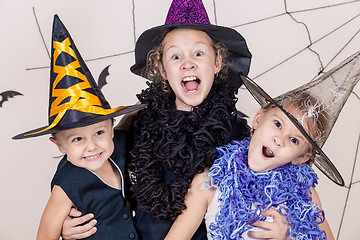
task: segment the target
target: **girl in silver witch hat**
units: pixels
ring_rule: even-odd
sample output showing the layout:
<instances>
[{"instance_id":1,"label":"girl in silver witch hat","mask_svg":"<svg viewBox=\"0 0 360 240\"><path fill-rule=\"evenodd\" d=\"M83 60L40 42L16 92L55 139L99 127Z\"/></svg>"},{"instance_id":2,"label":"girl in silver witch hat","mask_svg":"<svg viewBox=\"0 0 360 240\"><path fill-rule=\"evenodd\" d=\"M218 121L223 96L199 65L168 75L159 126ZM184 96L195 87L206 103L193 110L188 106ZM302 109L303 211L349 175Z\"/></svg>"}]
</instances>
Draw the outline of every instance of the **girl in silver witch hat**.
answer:
<instances>
[{"instance_id":1,"label":"girl in silver witch hat","mask_svg":"<svg viewBox=\"0 0 360 240\"><path fill-rule=\"evenodd\" d=\"M344 186L343 178L334 165L321 149L329 135L343 107L354 87L360 79L360 51L341 63L319 78L273 99L259 86L253 81L245 76L241 76L246 87L262 107L255 116L253 122L252 137L239 141L235 141L218 149L220 154L209 171L199 174L194 179L186 200L187 209L175 221L166 239L175 239L190 238L199 223L204 216L208 229L208 239L253 239L246 234L249 229L255 230L251 224L260 219L268 216L262 226L266 228L267 222L273 220L268 213L269 207L274 207L287 216L289 224L288 235L293 239L334 239L323 212L315 202L319 200L314 188L317 183L317 175L311 167L313 163L328 177L336 184ZM209 189L204 188L204 181Z\"/></svg>"}]
</instances>

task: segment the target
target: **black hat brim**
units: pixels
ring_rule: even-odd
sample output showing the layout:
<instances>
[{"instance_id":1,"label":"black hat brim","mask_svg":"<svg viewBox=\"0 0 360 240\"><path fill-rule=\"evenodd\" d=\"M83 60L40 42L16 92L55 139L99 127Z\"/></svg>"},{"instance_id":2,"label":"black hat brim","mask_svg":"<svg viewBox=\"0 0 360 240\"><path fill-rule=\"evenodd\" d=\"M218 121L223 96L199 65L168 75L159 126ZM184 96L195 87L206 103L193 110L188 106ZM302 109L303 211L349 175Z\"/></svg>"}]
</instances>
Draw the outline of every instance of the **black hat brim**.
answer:
<instances>
[{"instance_id":1,"label":"black hat brim","mask_svg":"<svg viewBox=\"0 0 360 240\"><path fill-rule=\"evenodd\" d=\"M161 42L167 33L176 28L189 28L206 32L215 43L221 42L228 48L229 56L228 60L230 79L234 79L233 83L235 87L239 87L243 84L237 73L240 72L244 75L248 75L252 56L248 48L245 40L236 30L226 27L209 24L187 24L183 23L181 24L171 24L158 26L147 30L141 34L136 43L135 52L135 64L129 69L134 73L141 76L142 72L145 67L147 55L151 50Z\"/></svg>"},{"instance_id":2,"label":"black hat brim","mask_svg":"<svg viewBox=\"0 0 360 240\"><path fill-rule=\"evenodd\" d=\"M323 151L307 133L300 123L298 122L296 118L289 113L269 95L258 85L254 81L249 78L245 76L241 75L242 80L244 84L253 97L255 98L262 107L266 106L268 103L272 103L282 111L299 130L314 148L316 152L315 160L314 163L316 167L330 179L335 183L341 186L344 186L344 181L341 175L331 161Z\"/></svg>"},{"instance_id":3,"label":"black hat brim","mask_svg":"<svg viewBox=\"0 0 360 240\"><path fill-rule=\"evenodd\" d=\"M40 136L48 134L52 134L58 132L75 128L84 127L93 124L122 115L144 108L147 104L136 104L138 105L134 105L128 106L113 113L106 115L94 115L94 117L90 117L70 124L61 124L54 127L50 129L43 131L41 130L43 130L49 127L50 126L46 126L22 133L15 136L11 139L17 140L19 139L30 138Z\"/></svg>"}]
</instances>

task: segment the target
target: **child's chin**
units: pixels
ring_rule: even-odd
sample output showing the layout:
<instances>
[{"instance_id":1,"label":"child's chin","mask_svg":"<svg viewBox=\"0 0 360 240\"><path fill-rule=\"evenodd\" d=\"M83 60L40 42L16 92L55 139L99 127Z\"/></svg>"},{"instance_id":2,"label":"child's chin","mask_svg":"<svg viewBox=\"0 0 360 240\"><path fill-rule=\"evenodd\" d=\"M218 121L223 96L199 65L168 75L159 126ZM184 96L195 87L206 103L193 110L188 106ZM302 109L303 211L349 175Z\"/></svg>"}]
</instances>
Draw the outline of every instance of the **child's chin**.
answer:
<instances>
[{"instance_id":1,"label":"child's chin","mask_svg":"<svg viewBox=\"0 0 360 240\"><path fill-rule=\"evenodd\" d=\"M249 168L253 171L258 172L259 170L256 166L249 164Z\"/></svg>"},{"instance_id":2,"label":"child's chin","mask_svg":"<svg viewBox=\"0 0 360 240\"><path fill-rule=\"evenodd\" d=\"M253 171L259 173L266 172L267 170L261 167L257 167L259 166L249 164L249 168Z\"/></svg>"}]
</instances>

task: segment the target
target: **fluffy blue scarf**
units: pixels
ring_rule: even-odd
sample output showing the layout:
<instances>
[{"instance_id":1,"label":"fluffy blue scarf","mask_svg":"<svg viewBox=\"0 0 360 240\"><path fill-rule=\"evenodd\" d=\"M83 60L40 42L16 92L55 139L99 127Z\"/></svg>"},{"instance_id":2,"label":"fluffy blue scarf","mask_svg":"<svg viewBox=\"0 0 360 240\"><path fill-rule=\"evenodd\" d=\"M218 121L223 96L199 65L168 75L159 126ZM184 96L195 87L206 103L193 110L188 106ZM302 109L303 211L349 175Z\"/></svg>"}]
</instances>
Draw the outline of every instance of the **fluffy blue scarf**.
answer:
<instances>
[{"instance_id":1,"label":"fluffy blue scarf","mask_svg":"<svg viewBox=\"0 0 360 240\"><path fill-rule=\"evenodd\" d=\"M257 220L266 218L260 215L263 210L272 207L276 207L282 214L286 215L286 219L290 226L288 233L291 239L326 239L325 231L319 229L319 224L324 221L324 212L319 210L316 203L312 203L311 190L309 189L317 184L317 175L309 165L293 165L289 164L267 172L261 173L257 173L251 170L248 166L247 152L250 140L251 139L247 138L241 141L235 141L223 147L218 148L219 156L215 161L208 175L211 179L212 185L218 188L221 193L218 200L220 205L217 211L215 222L211 223L210 228L210 234L215 239L242 239L242 234L253 227L249 225ZM254 209L253 203L259 203Z\"/></svg>"}]
</instances>

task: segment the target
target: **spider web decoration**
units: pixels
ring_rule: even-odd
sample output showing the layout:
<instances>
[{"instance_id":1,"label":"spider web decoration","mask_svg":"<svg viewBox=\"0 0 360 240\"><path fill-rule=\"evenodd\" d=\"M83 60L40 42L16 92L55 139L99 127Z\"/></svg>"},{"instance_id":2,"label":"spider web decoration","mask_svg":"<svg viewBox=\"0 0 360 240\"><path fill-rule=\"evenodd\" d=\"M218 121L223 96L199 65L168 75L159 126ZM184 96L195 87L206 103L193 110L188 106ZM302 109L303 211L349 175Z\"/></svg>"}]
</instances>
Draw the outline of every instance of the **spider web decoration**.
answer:
<instances>
[{"instance_id":1,"label":"spider web decoration","mask_svg":"<svg viewBox=\"0 0 360 240\"><path fill-rule=\"evenodd\" d=\"M334 66L360 49L360 0L301 0L203 0L211 23L234 28L244 36L253 55L249 77L256 81L272 96L277 96L325 73ZM58 13L72 34L95 78L99 75L102 69L111 64L108 81L103 90L111 105L133 104L134 100L124 101L120 92L121 88L132 88L136 94L141 90L132 79L137 78L124 65L130 66L134 60L133 52L135 41L144 30L164 23L171 0L157 0L155 4L148 0L110 1L106 3L99 1L87 1L86 5L65 0L61 3L41 0L27 5L29 27L37 33L33 36L38 47L39 57L44 56L40 61L27 61L25 68L27 74L30 78L49 69L50 25L53 14ZM358 214L356 200L360 198L360 182L358 161L360 154L359 147L360 143L359 120L360 91L358 86L351 95L341 114L335 127L346 127L347 133L334 129L323 149L329 156L344 177L346 188L339 188L319 173L320 183L317 188L329 222L336 239L353 239L360 234L356 221ZM249 116L253 116L259 106L243 87L239 91L237 108ZM87 19L89 15L115 7L121 14L102 12ZM109 19L113 16L102 29L93 29L93 24ZM104 42L98 42L88 36L98 31ZM22 98L31 99L32 92L26 92ZM341 152L343 157L334 157L333 152ZM348 124L354 124L354 131L349 131ZM114 31L121 37L114 38ZM116 39L115 44L107 39ZM79 13L80 6L85 10ZM41 83L37 78L35 84ZM138 82L146 82L142 78ZM23 51L20 56L28 53ZM350 121L352 117L357 120ZM122 3L126 6L119 7Z\"/></svg>"},{"instance_id":2,"label":"spider web decoration","mask_svg":"<svg viewBox=\"0 0 360 240\"><path fill-rule=\"evenodd\" d=\"M253 25L262 21L265 21L287 15L296 23L301 25L305 28L309 42L307 46L288 57L279 63L276 64L270 68L257 75L252 78L255 79L260 77L270 71L281 66L286 62L297 56L301 53L307 50L311 52L316 56L318 60L320 65L318 75L324 73L324 69L326 69L336 58L355 38L360 32L360 28L353 33L351 33L347 36L348 40L333 56L328 62L324 65L321 55L312 47L319 43L323 40L345 27L349 24L360 18L360 13L358 13L354 16L349 16L349 20L348 20L335 28L324 35L314 39L311 32L308 27L306 22L297 19L297 14L316 11L320 11L329 8L333 8L338 7L344 5L348 5L356 3L358 6L360 1L357 0L341 3L306 9L293 11L288 10L287 2L291 1L284 0L284 13L282 13L262 19L238 25L232 26L232 28L235 28L249 25ZM316 77L315 75L313 79Z\"/></svg>"}]
</instances>

